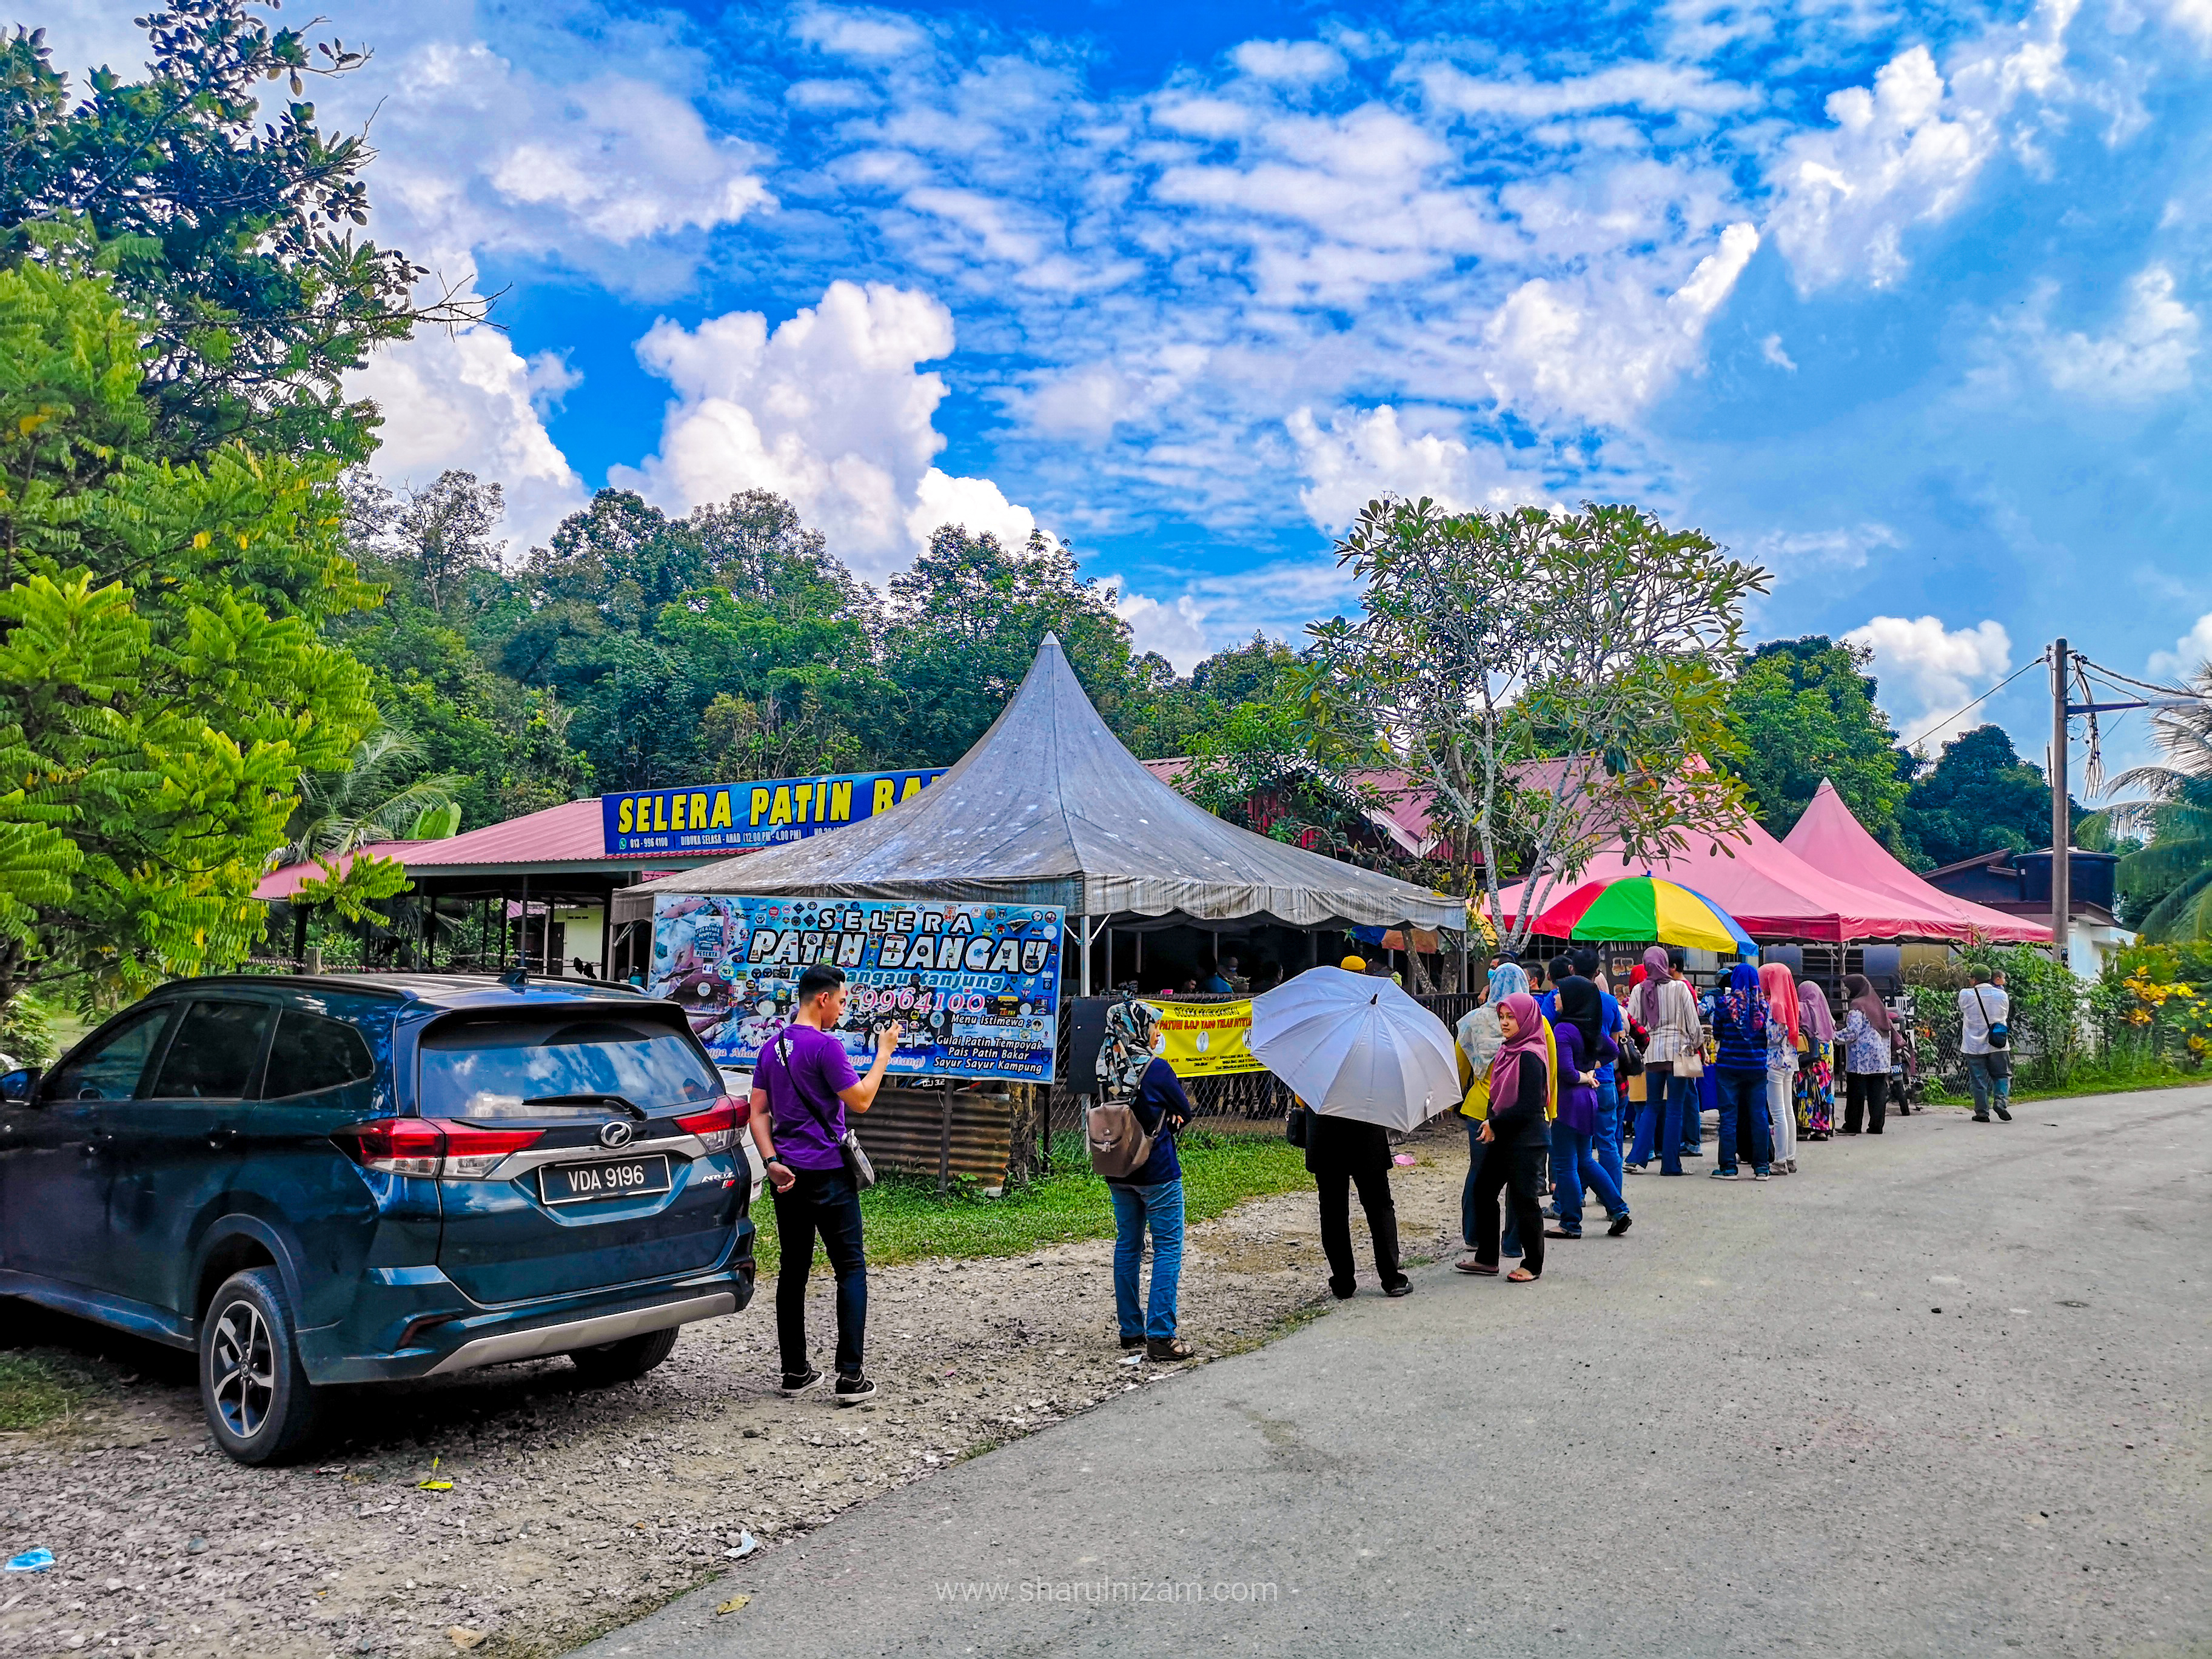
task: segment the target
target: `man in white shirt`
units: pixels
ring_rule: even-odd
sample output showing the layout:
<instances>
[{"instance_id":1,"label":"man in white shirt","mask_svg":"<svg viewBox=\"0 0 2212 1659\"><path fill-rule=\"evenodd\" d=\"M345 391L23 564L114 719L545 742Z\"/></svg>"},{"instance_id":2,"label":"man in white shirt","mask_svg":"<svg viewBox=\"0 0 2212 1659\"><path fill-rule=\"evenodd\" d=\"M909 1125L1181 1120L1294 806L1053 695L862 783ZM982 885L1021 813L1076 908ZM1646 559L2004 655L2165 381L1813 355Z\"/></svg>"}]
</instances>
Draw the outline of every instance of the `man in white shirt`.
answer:
<instances>
[{"instance_id":1,"label":"man in white shirt","mask_svg":"<svg viewBox=\"0 0 2212 1659\"><path fill-rule=\"evenodd\" d=\"M1973 984L1957 994L1961 1019L1961 1048L1974 1101L1973 1121L1990 1122L1992 1108L1999 1120L2012 1121L2008 1108L2010 1057L2008 1036L2009 1004L2001 973L1978 967L1972 970Z\"/></svg>"}]
</instances>

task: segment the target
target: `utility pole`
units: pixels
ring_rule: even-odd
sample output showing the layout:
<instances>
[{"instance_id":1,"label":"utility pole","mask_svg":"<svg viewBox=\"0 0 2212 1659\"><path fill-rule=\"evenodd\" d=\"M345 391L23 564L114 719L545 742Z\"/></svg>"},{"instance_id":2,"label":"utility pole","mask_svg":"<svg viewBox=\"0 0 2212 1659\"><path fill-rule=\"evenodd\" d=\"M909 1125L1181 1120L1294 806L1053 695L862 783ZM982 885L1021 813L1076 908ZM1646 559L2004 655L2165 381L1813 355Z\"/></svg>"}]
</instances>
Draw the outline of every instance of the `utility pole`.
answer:
<instances>
[{"instance_id":1,"label":"utility pole","mask_svg":"<svg viewBox=\"0 0 2212 1659\"><path fill-rule=\"evenodd\" d=\"M2053 706L2050 768L2051 809L2051 922L2053 958L2062 968L2069 968L2070 877L2070 804L2069 794L2068 681L2072 659L2066 638L2055 641L2051 654Z\"/></svg>"}]
</instances>

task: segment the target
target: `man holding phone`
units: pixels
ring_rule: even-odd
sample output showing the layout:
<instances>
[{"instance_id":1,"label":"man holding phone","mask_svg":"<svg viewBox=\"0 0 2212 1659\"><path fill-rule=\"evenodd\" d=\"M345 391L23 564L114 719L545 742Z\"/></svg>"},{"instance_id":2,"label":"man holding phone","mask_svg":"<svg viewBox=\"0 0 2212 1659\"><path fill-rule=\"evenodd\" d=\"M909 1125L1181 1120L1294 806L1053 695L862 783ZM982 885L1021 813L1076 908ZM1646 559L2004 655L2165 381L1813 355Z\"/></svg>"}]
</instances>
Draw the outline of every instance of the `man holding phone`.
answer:
<instances>
[{"instance_id":1,"label":"man holding phone","mask_svg":"<svg viewBox=\"0 0 2212 1659\"><path fill-rule=\"evenodd\" d=\"M835 1277L837 1328L836 1398L840 1406L860 1403L877 1391L862 1370L867 1285L858 1184L847 1167L842 1142L847 1132L846 1111L864 1112L873 1103L902 1032L896 1020L877 1031L875 1058L865 1078L855 1073L841 1040L831 1034L844 1018L849 994L842 969L817 963L801 972L794 1020L764 1047L756 1066L750 1103L751 1117L771 1126L773 1142L763 1152L775 1202L781 1255L776 1303L784 1395L795 1396L823 1381L823 1373L808 1364L805 1298L818 1231Z\"/></svg>"}]
</instances>

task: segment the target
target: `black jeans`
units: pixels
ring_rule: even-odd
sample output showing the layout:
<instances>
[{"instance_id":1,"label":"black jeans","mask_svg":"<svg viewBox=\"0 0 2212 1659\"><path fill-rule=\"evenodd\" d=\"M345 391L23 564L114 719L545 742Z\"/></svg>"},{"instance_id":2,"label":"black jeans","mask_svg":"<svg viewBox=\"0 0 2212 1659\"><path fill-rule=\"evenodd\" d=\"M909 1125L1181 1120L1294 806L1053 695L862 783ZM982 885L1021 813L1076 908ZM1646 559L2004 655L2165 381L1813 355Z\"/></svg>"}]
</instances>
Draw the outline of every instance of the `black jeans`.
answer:
<instances>
[{"instance_id":1,"label":"black jeans","mask_svg":"<svg viewBox=\"0 0 2212 1659\"><path fill-rule=\"evenodd\" d=\"M1846 1111L1844 1128L1845 1133L1860 1133L1863 1118L1866 1133L1883 1133L1890 1078L1888 1073L1850 1073L1846 1079Z\"/></svg>"},{"instance_id":2,"label":"black jeans","mask_svg":"<svg viewBox=\"0 0 2212 1659\"><path fill-rule=\"evenodd\" d=\"M791 1189L774 1194L781 1260L776 1295L777 1327L782 1368L786 1374L797 1376L809 1370L805 1320L806 1289L818 1232L835 1276L837 1332L836 1367L842 1376L861 1372L866 1306L866 1276L859 1194L850 1174L842 1167L829 1170L798 1170Z\"/></svg>"},{"instance_id":3,"label":"black jeans","mask_svg":"<svg viewBox=\"0 0 2212 1659\"><path fill-rule=\"evenodd\" d=\"M1512 1141L1493 1140L1485 1147L1483 1160L1476 1176L1474 1197L1475 1257L1481 1264L1495 1267L1499 1262L1501 1226L1499 1200L1502 1192L1514 1206L1516 1224L1524 1251L1520 1265L1534 1275L1541 1275L1545 1255L1545 1233L1539 1198L1539 1183L1550 1156L1549 1140Z\"/></svg>"},{"instance_id":4,"label":"black jeans","mask_svg":"<svg viewBox=\"0 0 2212 1659\"><path fill-rule=\"evenodd\" d=\"M1400 1264L1397 1222L1388 1169L1364 1170L1355 1175L1340 1169L1316 1174L1322 1243L1329 1267L1331 1288L1340 1295L1349 1294L1357 1281L1349 1222L1349 1188L1355 1184L1370 1234L1377 1273L1383 1288L1389 1289L1405 1279Z\"/></svg>"}]
</instances>

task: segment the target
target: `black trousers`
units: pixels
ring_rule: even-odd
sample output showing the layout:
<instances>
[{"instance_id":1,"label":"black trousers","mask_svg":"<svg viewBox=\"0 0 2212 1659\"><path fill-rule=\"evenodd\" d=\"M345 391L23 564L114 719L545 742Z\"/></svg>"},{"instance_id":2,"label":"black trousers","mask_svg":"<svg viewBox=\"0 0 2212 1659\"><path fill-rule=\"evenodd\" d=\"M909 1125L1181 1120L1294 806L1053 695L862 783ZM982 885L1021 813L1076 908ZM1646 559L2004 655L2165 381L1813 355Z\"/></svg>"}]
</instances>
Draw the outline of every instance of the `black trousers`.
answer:
<instances>
[{"instance_id":1,"label":"black trousers","mask_svg":"<svg viewBox=\"0 0 2212 1659\"><path fill-rule=\"evenodd\" d=\"M1846 1078L1846 1110L1844 1127L1845 1133L1860 1133L1863 1121L1866 1133L1883 1133L1890 1083L1889 1073L1849 1073Z\"/></svg>"},{"instance_id":2,"label":"black trousers","mask_svg":"<svg viewBox=\"0 0 2212 1659\"><path fill-rule=\"evenodd\" d=\"M1520 1264L1533 1275L1541 1275L1545 1255L1545 1232L1539 1197L1539 1183L1550 1158L1549 1143L1493 1140L1485 1146L1483 1160L1476 1174L1474 1192L1475 1257L1482 1264L1495 1267L1499 1262L1501 1221L1499 1203L1502 1193L1513 1206L1516 1228L1524 1252Z\"/></svg>"},{"instance_id":3,"label":"black trousers","mask_svg":"<svg viewBox=\"0 0 2212 1659\"><path fill-rule=\"evenodd\" d=\"M791 1190L773 1194L781 1257L776 1296L777 1325L782 1370L794 1377L809 1370L805 1318L806 1291L817 1231L834 1273L837 1337L836 1364L840 1375L859 1375L862 1369L866 1304L866 1273L859 1194L850 1174L842 1167L832 1170L797 1170Z\"/></svg>"},{"instance_id":4,"label":"black trousers","mask_svg":"<svg viewBox=\"0 0 2212 1659\"><path fill-rule=\"evenodd\" d=\"M1340 1295L1350 1293L1357 1280L1349 1223L1350 1188L1355 1184L1370 1234L1377 1273L1382 1285L1389 1289L1404 1279L1400 1263L1397 1221L1387 1167L1352 1172L1339 1169L1316 1174L1322 1242L1329 1268L1332 1289Z\"/></svg>"}]
</instances>

